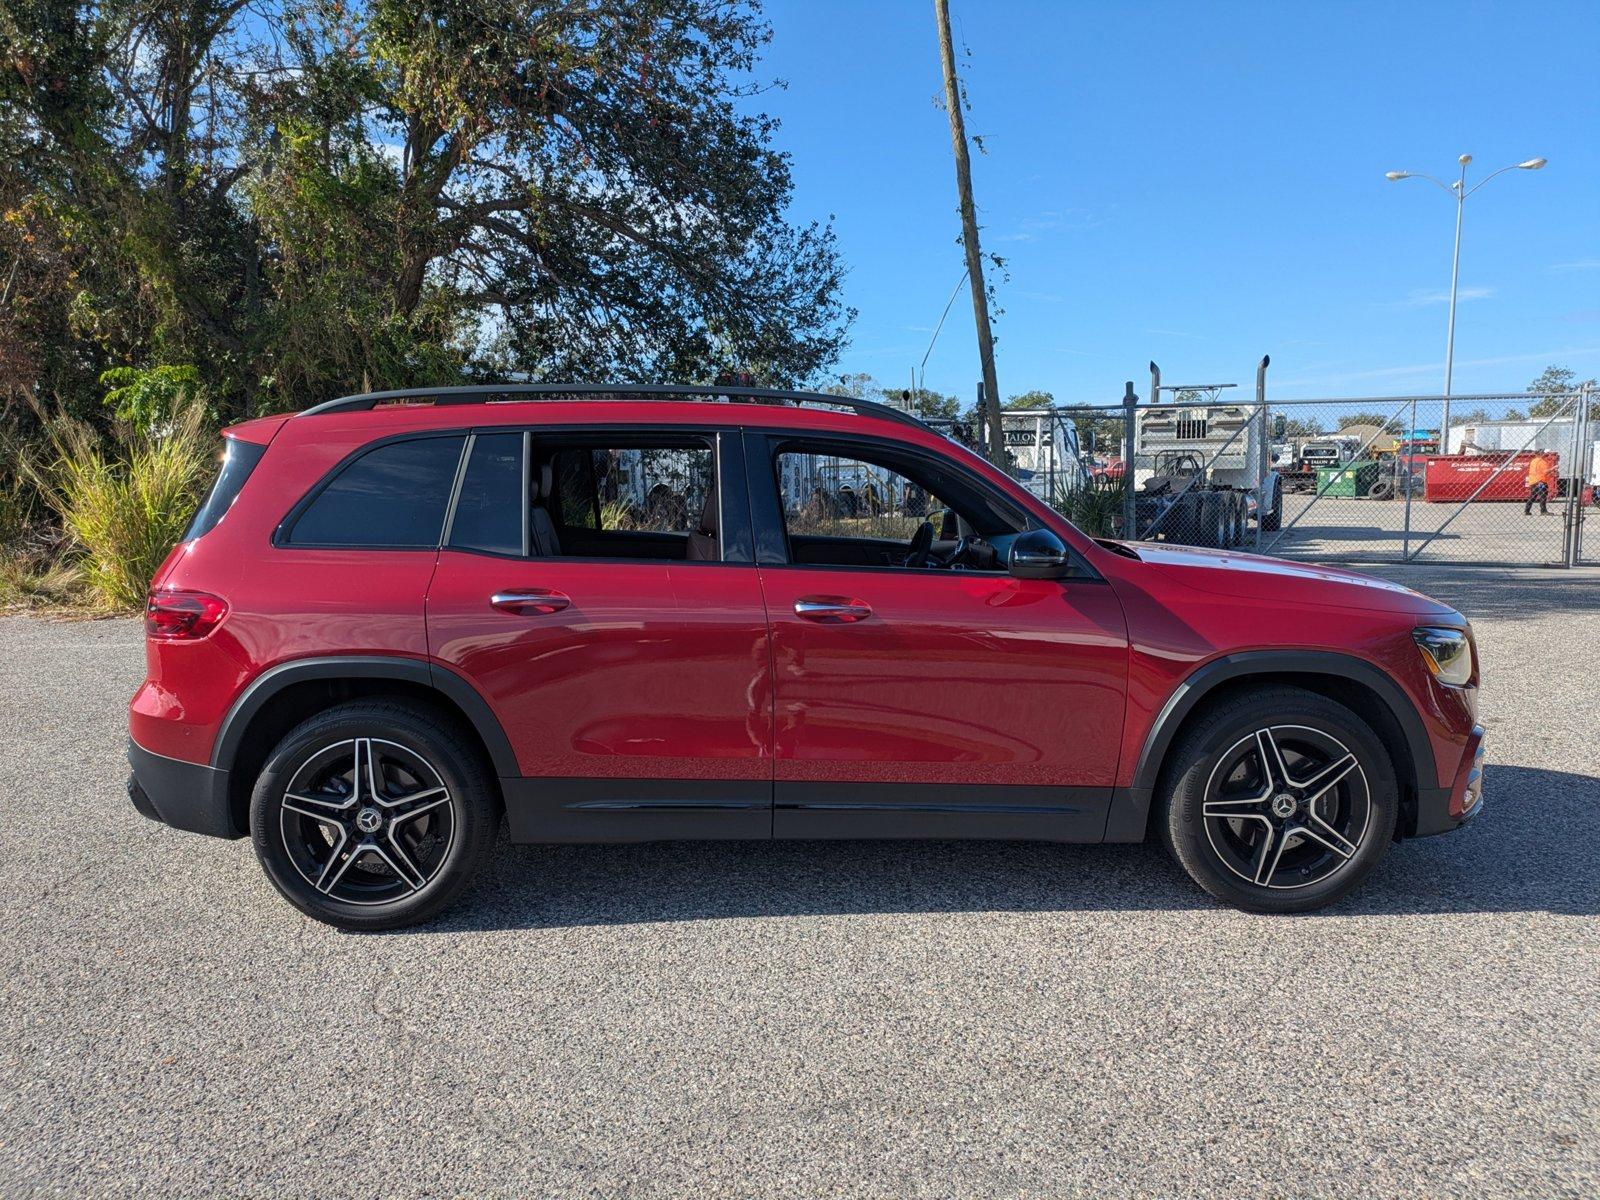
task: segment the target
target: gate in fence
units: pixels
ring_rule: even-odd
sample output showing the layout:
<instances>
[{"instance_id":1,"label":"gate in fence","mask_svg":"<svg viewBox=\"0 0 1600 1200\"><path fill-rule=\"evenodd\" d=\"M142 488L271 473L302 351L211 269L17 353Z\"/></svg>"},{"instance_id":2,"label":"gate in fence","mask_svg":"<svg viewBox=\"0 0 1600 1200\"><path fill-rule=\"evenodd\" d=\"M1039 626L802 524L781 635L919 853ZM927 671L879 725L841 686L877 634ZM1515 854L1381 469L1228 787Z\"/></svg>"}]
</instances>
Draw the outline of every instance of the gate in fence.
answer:
<instances>
[{"instance_id":1,"label":"gate in fence","mask_svg":"<svg viewBox=\"0 0 1600 1200\"><path fill-rule=\"evenodd\" d=\"M1253 400L1235 399L1218 386L1184 390L1172 400L1141 404L1130 392L1121 406L1070 406L1006 417L1007 442L1028 440L1012 424L1055 430L1049 453L1014 465L1029 487L1090 533L1216 547L1237 547L1277 556L1353 564L1430 562L1564 566L1599 561L1600 426L1593 392L1318 399L1266 402L1263 364Z\"/></svg>"}]
</instances>

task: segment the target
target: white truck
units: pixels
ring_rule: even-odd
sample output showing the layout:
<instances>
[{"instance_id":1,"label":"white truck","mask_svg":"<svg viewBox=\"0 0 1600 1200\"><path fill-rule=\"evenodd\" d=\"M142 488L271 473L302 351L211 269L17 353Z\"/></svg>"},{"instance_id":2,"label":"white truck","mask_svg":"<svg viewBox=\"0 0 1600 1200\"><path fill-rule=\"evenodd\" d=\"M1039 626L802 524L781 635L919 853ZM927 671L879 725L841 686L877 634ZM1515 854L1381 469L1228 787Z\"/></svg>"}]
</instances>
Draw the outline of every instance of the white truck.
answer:
<instances>
[{"instance_id":1,"label":"white truck","mask_svg":"<svg viewBox=\"0 0 1600 1200\"><path fill-rule=\"evenodd\" d=\"M1134 487L1140 536L1205 546L1226 547L1241 545L1248 537L1251 519L1265 532L1281 528L1283 499L1280 478L1271 461L1270 435L1260 406L1210 403L1149 406L1135 415Z\"/></svg>"},{"instance_id":2,"label":"white truck","mask_svg":"<svg viewBox=\"0 0 1600 1200\"><path fill-rule=\"evenodd\" d=\"M1051 503L1062 495L1090 484L1090 473L1085 465L1076 426L1064 412L1049 408L1003 410L1002 415L1002 433L1008 457L1013 461L1017 481L1046 503Z\"/></svg>"}]
</instances>

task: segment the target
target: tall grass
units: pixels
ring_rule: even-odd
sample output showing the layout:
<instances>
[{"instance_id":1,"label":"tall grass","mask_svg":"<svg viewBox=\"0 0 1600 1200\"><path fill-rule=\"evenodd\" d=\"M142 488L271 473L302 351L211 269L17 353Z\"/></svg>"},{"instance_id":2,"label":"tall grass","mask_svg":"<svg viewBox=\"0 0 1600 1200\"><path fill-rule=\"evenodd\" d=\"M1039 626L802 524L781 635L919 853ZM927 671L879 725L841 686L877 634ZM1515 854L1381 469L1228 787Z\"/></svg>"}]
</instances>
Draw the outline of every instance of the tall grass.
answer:
<instances>
[{"instance_id":1,"label":"tall grass","mask_svg":"<svg viewBox=\"0 0 1600 1200\"><path fill-rule=\"evenodd\" d=\"M82 580L92 604L107 608L130 608L142 605L149 580L186 527L212 471L214 454L207 434L204 409L197 404L176 418L161 434L135 435L116 455L108 454L96 435L82 424L63 417L52 420L49 431L50 462L31 469L46 503L55 510L81 557Z\"/></svg>"},{"instance_id":2,"label":"tall grass","mask_svg":"<svg viewBox=\"0 0 1600 1200\"><path fill-rule=\"evenodd\" d=\"M1125 481L1111 480L1090 486L1085 486L1057 493L1051 505L1082 531L1093 537L1115 537L1121 535L1120 527L1122 519L1126 485Z\"/></svg>"}]
</instances>

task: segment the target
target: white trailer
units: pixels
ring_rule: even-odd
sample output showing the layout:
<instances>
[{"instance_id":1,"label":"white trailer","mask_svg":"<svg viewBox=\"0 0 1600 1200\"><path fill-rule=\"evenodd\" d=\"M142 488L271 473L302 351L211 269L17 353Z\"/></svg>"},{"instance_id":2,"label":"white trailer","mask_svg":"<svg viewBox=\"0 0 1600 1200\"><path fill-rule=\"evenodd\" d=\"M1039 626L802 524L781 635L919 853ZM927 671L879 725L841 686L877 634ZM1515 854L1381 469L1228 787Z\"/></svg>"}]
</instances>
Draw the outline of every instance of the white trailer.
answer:
<instances>
[{"instance_id":1,"label":"white trailer","mask_svg":"<svg viewBox=\"0 0 1600 1200\"><path fill-rule=\"evenodd\" d=\"M1552 419L1529 419L1510 421L1475 422L1452 426L1449 432L1447 452L1453 454L1512 452L1547 450L1567 456L1571 456L1575 433L1573 416L1565 416Z\"/></svg>"}]
</instances>

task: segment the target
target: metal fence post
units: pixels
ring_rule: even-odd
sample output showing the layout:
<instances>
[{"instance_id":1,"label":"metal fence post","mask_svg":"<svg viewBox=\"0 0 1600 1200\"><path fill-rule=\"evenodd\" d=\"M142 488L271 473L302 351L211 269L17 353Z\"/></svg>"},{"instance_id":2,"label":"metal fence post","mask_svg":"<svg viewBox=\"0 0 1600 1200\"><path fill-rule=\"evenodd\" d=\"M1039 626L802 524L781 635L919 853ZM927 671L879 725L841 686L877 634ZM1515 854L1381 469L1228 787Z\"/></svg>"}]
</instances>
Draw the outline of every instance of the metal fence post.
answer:
<instances>
[{"instance_id":1,"label":"metal fence post","mask_svg":"<svg viewBox=\"0 0 1600 1200\"><path fill-rule=\"evenodd\" d=\"M1580 564L1582 551L1582 533L1585 516L1582 497L1588 476L1589 426L1592 395L1590 387L1586 382L1579 390L1573 420L1573 438L1571 462L1572 481L1569 487L1563 565L1569 568Z\"/></svg>"},{"instance_id":2,"label":"metal fence post","mask_svg":"<svg viewBox=\"0 0 1600 1200\"><path fill-rule=\"evenodd\" d=\"M1404 463L1403 485L1405 490L1404 503L1404 526L1403 530L1402 563L1410 562L1410 542L1413 490L1412 486L1413 470L1415 462L1415 450L1417 414L1417 402L1413 398L1410 408L1409 425L1406 435L1406 455ZM1397 478L1403 477L1397 473Z\"/></svg>"},{"instance_id":3,"label":"metal fence post","mask_svg":"<svg viewBox=\"0 0 1600 1200\"><path fill-rule=\"evenodd\" d=\"M1266 481L1273 470L1271 426L1266 401L1266 371L1270 363L1270 356L1264 356L1258 366L1256 381L1256 395L1261 431L1258 445L1257 480L1256 486L1257 516L1255 527L1255 550L1258 555L1261 551L1262 529L1268 506L1264 506ZM1280 478L1279 487L1283 486Z\"/></svg>"},{"instance_id":4,"label":"metal fence post","mask_svg":"<svg viewBox=\"0 0 1600 1200\"><path fill-rule=\"evenodd\" d=\"M1122 454L1124 469L1121 482L1123 490L1123 538L1127 540L1137 540L1138 536L1134 487L1134 454L1137 396L1134 391L1132 381L1126 381L1123 402L1123 439Z\"/></svg>"}]
</instances>

